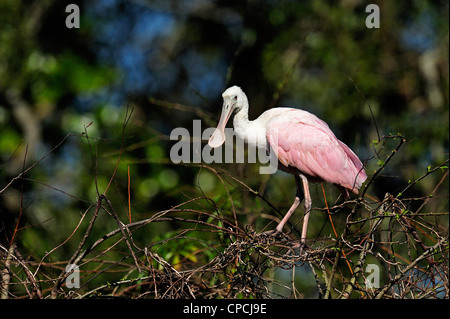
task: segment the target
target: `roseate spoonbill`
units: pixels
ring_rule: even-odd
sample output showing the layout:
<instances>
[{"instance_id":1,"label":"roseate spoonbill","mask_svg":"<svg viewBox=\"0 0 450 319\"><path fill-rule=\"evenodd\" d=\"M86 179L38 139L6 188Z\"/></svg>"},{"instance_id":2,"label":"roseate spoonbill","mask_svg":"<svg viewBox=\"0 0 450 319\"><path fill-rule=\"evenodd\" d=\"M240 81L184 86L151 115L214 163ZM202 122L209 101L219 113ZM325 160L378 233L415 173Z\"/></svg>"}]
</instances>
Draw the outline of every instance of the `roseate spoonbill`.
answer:
<instances>
[{"instance_id":1,"label":"roseate spoonbill","mask_svg":"<svg viewBox=\"0 0 450 319\"><path fill-rule=\"evenodd\" d=\"M300 242L302 246L306 244L307 227L312 203L309 191L308 180L315 182L326 182L336 185L347 198L349 196L348 190L358 194L358 190L367 177L366 173L360 160L348 146L336 138L326 123L313 114L299 109L283 107L272 108L266 111L255 120L249 122L248 115L248 99L240 87L234 86L227 89L222 95L224 101L220 118L218 125L207 143L213 148L221 146L225 141L225 125L234 111L234 130L237 136L253 147L265 147L267 155L273 150L278 160L278 168L284 171L294 175L297 188L296 196L292 205L273 233L280 233L288 220L300 203L303 198L305 211Z\"/></svg>"}]
</instances>

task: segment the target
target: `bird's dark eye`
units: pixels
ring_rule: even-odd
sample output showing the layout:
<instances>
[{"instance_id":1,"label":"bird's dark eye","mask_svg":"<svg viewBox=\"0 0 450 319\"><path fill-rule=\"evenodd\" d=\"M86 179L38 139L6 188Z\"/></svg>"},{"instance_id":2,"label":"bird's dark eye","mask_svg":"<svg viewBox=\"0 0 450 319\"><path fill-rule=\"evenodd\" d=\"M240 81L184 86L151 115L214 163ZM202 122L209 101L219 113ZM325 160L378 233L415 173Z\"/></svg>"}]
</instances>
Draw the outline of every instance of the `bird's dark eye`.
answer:
<instances>
[{"instance_id":1,"label":"bird's dark eye","mask_svg":"<svg viewBox=\"0 0 450 319\"><path fill-rule=\"evenodd\" d=\"M237 95L233 96L233 98L236 102L237 100Z\"/></svg>"}]
</instances>

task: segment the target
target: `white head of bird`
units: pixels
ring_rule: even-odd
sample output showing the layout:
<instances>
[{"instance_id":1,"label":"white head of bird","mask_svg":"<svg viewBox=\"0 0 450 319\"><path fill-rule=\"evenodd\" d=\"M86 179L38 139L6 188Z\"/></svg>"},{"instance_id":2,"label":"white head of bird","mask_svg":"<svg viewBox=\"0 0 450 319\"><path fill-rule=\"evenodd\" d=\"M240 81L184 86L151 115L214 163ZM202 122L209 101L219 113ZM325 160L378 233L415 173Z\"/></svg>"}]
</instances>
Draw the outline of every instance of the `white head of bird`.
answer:
<instances>
[{"instance_id":1,"label":"white head of bird","mask_svg":"<svg viewBox=\"0 0 450 319\"><path fill-rule=\"evenodd\" d=\"M242 109L246 109L248 112L248 101L247 97L241 88L237 86L232 86L223 92L222 97L224 102L223 107L224 109L228 107L229 106L230 107L237 112L238 112Z\"/></svg>"},{"instance_id":2,"label":"white head of bird","mask_svg":"<svg viewBox=\"0 0 450 319\"><path fill-rule=\"evenodd\" d=\"M208 144L213 148L220 147L225 141L225 127L229 119L234 112L242 114L248 120L248 100L245 94L240 87L236 86L232 86L222 93L223 102L222 111L219 122L216 129L209 140ZM236 121L234 124L236 125Z\"/></svg>"}]
</instances>

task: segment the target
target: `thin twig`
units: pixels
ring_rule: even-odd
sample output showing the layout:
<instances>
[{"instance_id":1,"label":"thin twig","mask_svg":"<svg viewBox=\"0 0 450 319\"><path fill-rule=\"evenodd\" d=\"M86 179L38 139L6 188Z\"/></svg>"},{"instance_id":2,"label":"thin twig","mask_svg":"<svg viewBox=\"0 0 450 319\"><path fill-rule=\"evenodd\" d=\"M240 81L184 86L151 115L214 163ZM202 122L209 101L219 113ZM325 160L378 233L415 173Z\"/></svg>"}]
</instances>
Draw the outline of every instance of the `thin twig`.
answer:
<instances>
[{"instance_id":1,"label":"thin twig","mask_svg":"<svg viewBox=\"0 0 450 319\"><path fill-rule=\"evenodd\" d=\"M385 286L377 295L374 299L381 299L387 291L401 279L407 272L413 268L421 261L434 254L437 250L447 239L443 238L436 244L425 251L405 268L399 270L399 274L397 275L387 284Z\"/></svg>"}]
</instances>

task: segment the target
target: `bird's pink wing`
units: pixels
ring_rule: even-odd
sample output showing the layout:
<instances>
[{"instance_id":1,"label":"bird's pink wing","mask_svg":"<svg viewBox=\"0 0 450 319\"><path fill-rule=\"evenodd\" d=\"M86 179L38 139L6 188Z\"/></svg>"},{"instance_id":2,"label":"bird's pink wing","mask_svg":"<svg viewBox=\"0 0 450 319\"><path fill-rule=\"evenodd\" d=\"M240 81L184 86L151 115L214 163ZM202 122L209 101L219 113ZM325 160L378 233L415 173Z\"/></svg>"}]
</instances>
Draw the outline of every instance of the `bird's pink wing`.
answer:
<instances>
[{"instance_id":1,"label":"bird's pink wing","mask_svg":"<svg viewBox=\"0 0 450 319\"><path fill-rule=\"evenodd\" d=\"M267 139L273 150L275 151L280 162L287 167L291 166L296 168L305 174L316 179L342 186L356 193L366 178L362 163L349 147L337 139L326 123L321 120L312 114L305 111L297 110L276 116L269 122L266 132Z\"/></svg>"}]
</instances>

